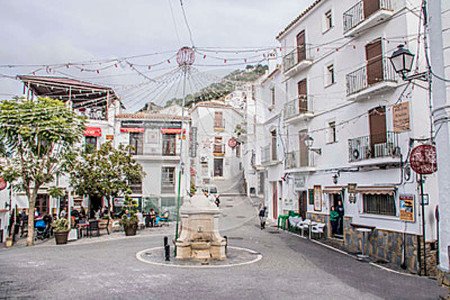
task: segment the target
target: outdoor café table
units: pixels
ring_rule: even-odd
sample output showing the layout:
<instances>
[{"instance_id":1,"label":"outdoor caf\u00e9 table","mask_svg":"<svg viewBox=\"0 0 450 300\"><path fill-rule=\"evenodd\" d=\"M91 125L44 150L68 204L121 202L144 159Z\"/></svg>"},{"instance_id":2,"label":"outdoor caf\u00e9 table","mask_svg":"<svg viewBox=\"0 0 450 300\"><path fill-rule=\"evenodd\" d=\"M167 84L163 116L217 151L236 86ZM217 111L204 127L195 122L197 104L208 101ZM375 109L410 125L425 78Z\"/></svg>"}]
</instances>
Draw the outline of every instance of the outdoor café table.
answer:
<instances>
[{"instance_id":1,"label":"outdoor caf\u00e9 table","mask_svg":"<svg viewBox=\"0 0 450 300\"><path fill-rule=\"evenodd\" d=\"M312 228L313 226L317 225L317 223L313 221L311 221L307 224L308 226L308 238L310 239L312 238L311 234Z\"/></svg>"},{"instance_id":2,"label":"outdoor caf\u00e9 table","mask_svg":"<svg viewBox=\"0 0 450 300\"><path fill-rule=\"evenodd\" d=\"M86 235L87 237L89 233L88 231L89 227L89 223L87 222L82 222L84 223L79 223L78 226L80 234L80 238L84 236L83 235L82 233L84 228L86 231Z\"/></svg>"}]
</instances>

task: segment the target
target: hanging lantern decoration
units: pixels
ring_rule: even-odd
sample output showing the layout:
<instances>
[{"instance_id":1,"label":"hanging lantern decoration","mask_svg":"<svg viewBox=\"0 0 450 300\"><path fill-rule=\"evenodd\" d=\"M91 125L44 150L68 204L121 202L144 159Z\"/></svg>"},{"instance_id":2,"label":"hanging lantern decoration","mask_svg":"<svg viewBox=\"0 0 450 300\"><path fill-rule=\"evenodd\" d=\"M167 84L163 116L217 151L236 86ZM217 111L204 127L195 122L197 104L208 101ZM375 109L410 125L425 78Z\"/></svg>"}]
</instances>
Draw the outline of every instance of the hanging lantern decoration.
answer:
<instances>
[{"instance_id":1,"label":"hanging lantern decoration","mask_svg":"<svg viewBox=\"0 0 450 300\"><path fill-rule=\"evenodd\" d=\"M195 53L193 49L189 47L183 47L177 52L176 59L179 66L188 66L192 65L195 61Z\"/></svg>"}]
</instances>

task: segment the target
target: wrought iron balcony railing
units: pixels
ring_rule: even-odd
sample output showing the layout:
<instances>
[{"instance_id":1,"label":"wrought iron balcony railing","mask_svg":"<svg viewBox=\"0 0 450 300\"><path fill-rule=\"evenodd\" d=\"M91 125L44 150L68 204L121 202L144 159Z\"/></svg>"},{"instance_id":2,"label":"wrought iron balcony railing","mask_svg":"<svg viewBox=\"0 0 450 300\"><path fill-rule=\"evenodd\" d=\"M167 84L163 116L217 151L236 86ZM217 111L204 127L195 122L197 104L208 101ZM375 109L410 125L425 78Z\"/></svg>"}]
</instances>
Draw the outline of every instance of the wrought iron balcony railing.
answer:
<instances>
[{"instance_id":1,"label":"wrought iron balcony railing","mask_svg":"<svg viewBox=\"0 0 450 300\"><path fill-rule=\"evenodd\" d=\"M287 153L286 160L286 169L292 169L297 168L310 167L314 166L314 162L310 159L308 150L304 150L307 151L303 153L299 150L298 150Z\"/></svg>"},{"instance_id":2,"label":"wrought iron balcony railing","mask_svg":"<svg viewBox=\"0 0 450 300\"><path fill-rule=\"evenodd\" d=\"M354 162L369 159L392 156L393 157L398 157L400 154L400 149L398 146L398 134L390 131L389 131L384 134L374 135L368 136L364 136L348 140L349 152L349 161Z\"/></svg>"},{"instance_id":3,"label":"wrought iron balcony railing","mask_svg":"<svg viewBox=\"0 0 450 300\"><path fill-rule=\"evenodd\" d=\"M283 57L283 64L284 72L286 72L298 64L304 61L312 61L313 59L313 52L311 46L307 44L304 46L296 47L296 48L287 54Z\"/></svg>"},{"instance_id":4,"label":"wrought iron balcony railing","mask_svg":"<svg viewBox=\"0 0 450 300\"><path fill-rule=\"evenodd\" d=\"M344 32L347 32L360 24L370 16L365 13L364 1L359 1L358 3L345 12L344 12L343 16ZM378 5L378 10L387 10L392 11L393 9L392 0L370 0L373 2L379 2L374 5Z\"/></svg>"},{"instance_id":5,"label":"wrought iron balcony railing","mask_svg":"<svg viewBox=\"0 0 450 300\"><path fill-rule=\"evenodd\" d=\"M289 119L300 115L307 114L313 114L313 100L312 96L307 95L303 95L285 104L284 111L284 117L285 119Z\"/></svg>"}]
</instances>

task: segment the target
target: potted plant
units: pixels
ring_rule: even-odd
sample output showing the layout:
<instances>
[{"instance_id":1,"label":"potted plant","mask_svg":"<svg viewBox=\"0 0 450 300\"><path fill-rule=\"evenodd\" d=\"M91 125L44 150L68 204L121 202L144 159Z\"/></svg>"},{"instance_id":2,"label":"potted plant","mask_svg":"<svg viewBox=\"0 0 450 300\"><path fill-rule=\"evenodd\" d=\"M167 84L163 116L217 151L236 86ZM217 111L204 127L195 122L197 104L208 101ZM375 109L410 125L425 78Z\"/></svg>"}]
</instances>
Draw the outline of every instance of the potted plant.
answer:
<instances>
[{"instance_id":1,"label":"potted plant","mask_svg":"<svg viewBox=\"0 0 450 300\"><path fill-rule=\"evenodd\" d=\"M52 224L52 225L54 232L56 244L60 245L63 244L67 244L69 231L70 231L68 220L64 218L60 218L55 220Z\"/></svg>"},{"instance_id":2,"label":"potted plant","mask_svg":"<svg viewBox=\"0 0 450 300\"><path fill-rule=\"evenodd\" d=\"M124 212L120 221L120 224L123 226L125 233L126 236L132 236L136 235L137 230L138 226L138 220L135 209L136 205L132 199L129 195L129 193L128 192L125 196L124 205Z\"/></svg>"}]
</instances>

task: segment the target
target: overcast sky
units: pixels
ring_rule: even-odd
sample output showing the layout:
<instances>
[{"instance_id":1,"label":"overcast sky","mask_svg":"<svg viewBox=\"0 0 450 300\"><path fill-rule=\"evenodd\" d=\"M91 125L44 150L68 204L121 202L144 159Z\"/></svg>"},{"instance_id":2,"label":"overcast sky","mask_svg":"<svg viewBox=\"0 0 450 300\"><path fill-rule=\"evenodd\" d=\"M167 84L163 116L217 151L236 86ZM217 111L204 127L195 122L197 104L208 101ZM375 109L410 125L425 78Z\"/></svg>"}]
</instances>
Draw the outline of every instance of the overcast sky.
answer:
<instances>
[{"instance_id":1,"label":"overcast sky","mask_svg":"<svg viewBox=\"0 0 450 300\"><path fill-rule=\"evenodd\" d=\"M166 51L174 52L143 58L135 63L153 64L164 60L183 45L190 45L189 35L183 19L179 0L135 0L131 1L97 0L58 1L53 0L0 0L0 65L11 64L51 64L119 57ZM277 45L275 36L313 1L311 0L183 0L194 41L196 47L266 47ZM104 72L87 74L73 69L63 70L67 74L98 83L111 84L127 84L138 81L121 74L130 74L130 70L123 70L128 66L121 64L118 68ZM7 98L22 92L21 85L13 80L0 78L0 98ZM0 74L12 75L29 73L39 68L33 67L22 68L0 68ZM62 76L54 71L39 70L36 75ZM212 64L223 65L213 69L232 68L221 61L217 60ZM161 72L175 66L172 61L172 65L160 66ZM148 71L148 77L159 75ZM216 56L228 56L219 52ZM239 55L241 58L251 54Z\"/></svg>"}]
</instances>

